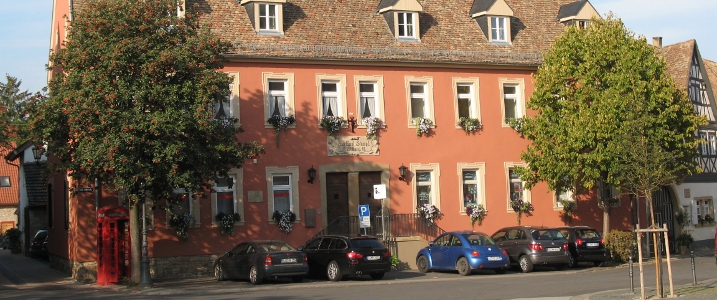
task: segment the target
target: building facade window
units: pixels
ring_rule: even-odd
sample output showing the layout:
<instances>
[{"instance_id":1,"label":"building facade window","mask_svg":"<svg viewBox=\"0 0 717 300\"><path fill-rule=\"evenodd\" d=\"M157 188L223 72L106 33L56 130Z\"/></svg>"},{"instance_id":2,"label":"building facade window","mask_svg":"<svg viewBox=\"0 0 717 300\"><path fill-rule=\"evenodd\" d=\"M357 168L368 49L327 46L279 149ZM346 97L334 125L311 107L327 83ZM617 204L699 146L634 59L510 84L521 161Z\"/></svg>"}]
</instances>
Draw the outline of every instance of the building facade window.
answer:
<instances>
[{"instance_id":1,"label":"building facade window","mask_svg":"<svg viewBox=\"0 0 717 300\"><path fill-rule=\"evenodd\" d=\"M491 38L491 42L508 42L509 32L509 24L508 17L500 16L496 16L494 17L490 17Z\"/></svg>"},{"instance_id":2,"label":"building facade window","mask_svg":"<svg viewBox=\"0 0 717 300\"><path fill-rule=\"evenodd\" d=\"M215 104L213 108L214 114L214 119L229 118L236 118L238 121L240 116L239 111L239 74L235 72L233 73L229 73L229 75L232 79L232 82L227 87L229 94L226 98L222 99Z\"/></svg>"},{"instance_id":3,"label":"building facade window","mask_svg":"<svg viewBox=\"0 0 717 300\"><path fill-rule=\"evenodd\" d=\"M415 124L411 121L415 118L426 118L432 120L435 126L436 122L434 115L433 90L433 79L430 77L418 77L406 76L406 87L408 103L408 114L409 118L408 123L410 128L415 128Z\"/></svg>"},{"instance_id":4,"label":"building facade window","mask_svg":"<svg viewBox=\"0 0 717 300\"><path fill-rule=\"evenodd\" d=\"M397 35L398 33L398 38L416 39L417 25L416 21L415 12L397 12L397 20L398 24L397 29L398 27Z\"/></svg>"},{"instance_id":5,"label":"building facade window","mask_svg":"<svg viewBox=\"0 0 717 300\"><path fill-rule=\"evenodd\" d=\"M366 76L360 75L354 77L354 86L356 90L355 98L358 99L356 110L359 114L359 127L363 127L367 126L363 122L363 118L374 117L385 121L384 114L383 87L384 88L382 76Z\"/></svg>"},{"instance_id":6,"label":"building facade window","mask_svg":"<svg viewBox=\"0 0 717 300\"><path fill-rule=\"evenodd\" d=\"M236 225L243 225L245 221L243 202L243 169L239 168L229 170L227 177L217 178L214 184L214 190L212 194L212 215L215 216L220 213L229 214L236 213L240 215L241 217L240 221L234 223ZM219 225L214 216L212 219L212 225L217 226Z\"/></svg>"},{"instance_id":7,"label":"building facade window","mask_svg":"<svg viewBox=\"0 0 717 300\"><path fill-rule=\"evenodd\" d=\"M178 214L183 214L187 213L193 217L193 222L194 222L190 228L200 227L200 221L199 198L192 195L192 193L189 189L183 188L174 188L173 190L174 196L172 200L172 207L171 212L167 212L167 219L168 221L171 213ZM151 205L148 205L147 209L147 213L151 215ZM151 203L145 203L146 205Z\"/></svg>"},{"instance_id":8,"label":"building facade window","mask_svg":"<svg viewBox=\"0 0 717 300\"><path fill-rule=\"evenodd\" d=\"M259 31L278 31L278 24L277 20L278 12L278 5L269 3L258 3L259 9Z\"/></svg>"},{"instance_id":9,"label":"building facade window","mask_svg":"<svg viewBox=\"0 0 717 300\"><path fill-rule=\"evenodd\" d=\"M565 206L560 202L563 201L570 201L574 202L573 196L573 192L570 190L567 190L559 192L557 191L555 192L554 203L554 208L562 209Z\"/></svg>"},{"instance_id":10,"label":"building facade window","mask_svg":"<svg viewBox=\"0 0 717 300\"><path fill-rule=\"evenodd\" d=\"M317 84L318 97L319 101L318 106L320 110L318 113L320 123L322 117L331 116L346 118L347 113L346 98L346 75L335 75L317 74L316 80Z\"/></svg>"},{"instance_id":11,"label":"building facade window","mask_svg":"<svg viewBox=\"0 0 717 300\"><path fill-rule=\"evenodd\" d=\"M458 122L460 118L475 118L480 119L480 108L478 98L478 78L453 78L454 106L456 114L455 115L456 128L460 128Z\"/></svg>"},{"instance_id":12,"label":"building facade window","mask_svg":"<svg viewBox=\"0 0 717 300\"><path fill-rule=\"evenodd\" d=\"M294 166L284 168L274 167L267 167L266 171L267 175L267 186L269 197L268 206L268 219L270 223L275 223L278 221L272 219L273 213L276 211L286 212L291 210L296 216L296 221L300 220L299 197L299 176L298 167Z\"/></svg>"},{"instance_id":13,"label":"building facade window","mask_svg":"<svg viewBox=\"0 0 717 300\"><path fill-rule=\"evenodd\" d=\"M704 220L711 218L714 223L715 218L713 200L711 197L696 197L694 200L697 218L693 219L693 224L697 225L701 225L705 224L710 225Z\"/></svg>"},{"instance_id":14,"label":"building facade window","mask_svg":"<svg viewBox=\"0 0 717 300\"><path fill-rule=\"evenodd\" d=\"M440 188L439 184L440 174L439 164L410 164L410 168L412 175L411 177L414 196L413 199L414 203L414 207L421 205L428 204L433 205L440 209Z\"/></svg>"},{"instance_id":15,"label":"building facade window","mask_svg":"<svg viewBox=\"0 0 717 300\"><path fill-rule=\"evenodd\" d=\"M270 128L274 127L270 123L266 122L269 118L276 115L284 117L295 116L294 95L294 75L291 73L276 73L262 72L263 80L265 123L265 128ZM288 128L295 128L295 124L291 124Z\"/></svg>"},{"instance_id":16,"label":"building facade window","mask_svg":"<svg viewBox=\"0 0 717 300\"><path fill-rule=\"evenodd\" d=\"M465 209L467 205L472 204L478 205L479 204L483 205L486 210L487 208L485 198L485 163L458 163L459 191L461 191L459 203L459 212L465 214Z\"/></svg>"},{"instance_id":17,"label":"building facade window","mask_svg":"<svg viewBox=\"0 0 717 300\"><path fill-rule=\"evenodd\" d=\"M507 209L509 212L513 212L511 201L517 200L521 200L524 202L531 202L531 196L529 190L525 189L525 183L517 172L517 167L523 167L526 165L523 163L505 163L504 167L506 175L507 183Z\"/></svg>"},{"instance_id":18,"label":"building facade window","mask_svg":"<svg viewBox=\"0 0 717 300\"><path fill-rule=\"evenodd\" d=\"M516 119L523 118L525 114L524 83L524 79L511 79L501 78L499 81L502 101L503 121L503 127L509 127L508 122L509 119Z\"/></svg>"}]
</instances>

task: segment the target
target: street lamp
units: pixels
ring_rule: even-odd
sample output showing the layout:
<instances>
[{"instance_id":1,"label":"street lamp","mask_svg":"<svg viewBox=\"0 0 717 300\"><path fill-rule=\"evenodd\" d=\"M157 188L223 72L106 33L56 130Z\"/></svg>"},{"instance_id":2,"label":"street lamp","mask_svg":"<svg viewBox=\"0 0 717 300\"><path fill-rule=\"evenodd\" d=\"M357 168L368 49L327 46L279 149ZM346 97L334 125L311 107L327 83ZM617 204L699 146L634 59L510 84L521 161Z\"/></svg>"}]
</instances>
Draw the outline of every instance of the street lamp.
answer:
<instances>
[{"instance_id":1,"label":"street lamp","mask_svg":"<svg viewBox=\"0 0 717 300\"><path fill-rule=\"evenodd\" d=\"M308 176L309 178L308 183L313 184L313 182L315 178L317 170L313 168L313 164L310 169L306 170L308 171Z\"/></svg>"},{"instance_id":2,"label":"street lamp","mask_svg":"<svg viewBox=\"0 0 717 300\"><path fill-rule=\"evenodd\" d=\"M39 146L34 146L32 150L33 156L37 164L39 164L41 158L45 151L45 149L41 146L37 145Z\"/></svg>"},{"instance_id":3,"label":"street lamp","mask_svg":"<svg viewBox=\"0 0 717 300\"><path fill-rule=\"evenodd\" d=\"M146 221L146 206L145 199L140 199L142 204L142 255L140 269L140 279L139 286L142 288L151 288L153 284L152 281L150 271L148 253L147 228ZM145 183L141 178L136 184L137 189L139 197L144 197L144 193Z\"/></svg>"}]
</instances>

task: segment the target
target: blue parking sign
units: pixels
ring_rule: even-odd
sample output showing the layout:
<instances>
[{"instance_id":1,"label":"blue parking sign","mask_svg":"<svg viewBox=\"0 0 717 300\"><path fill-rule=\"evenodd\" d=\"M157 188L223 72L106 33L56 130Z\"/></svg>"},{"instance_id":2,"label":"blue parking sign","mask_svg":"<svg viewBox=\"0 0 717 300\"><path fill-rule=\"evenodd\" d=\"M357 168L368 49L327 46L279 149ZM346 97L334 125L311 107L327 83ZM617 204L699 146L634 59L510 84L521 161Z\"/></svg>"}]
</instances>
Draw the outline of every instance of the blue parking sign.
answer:
<instances>
[{"instance_id":1,"label":"blue parking sign","mask_svg":"<svg viewBox=\"0 0 717 300\"><path fill-rule=\"evenodd\" d=\"M360 205L358 206L360 221L360 228L369 228L370 226L370 214L369 205Z\"/></svg>"}]
</instances>

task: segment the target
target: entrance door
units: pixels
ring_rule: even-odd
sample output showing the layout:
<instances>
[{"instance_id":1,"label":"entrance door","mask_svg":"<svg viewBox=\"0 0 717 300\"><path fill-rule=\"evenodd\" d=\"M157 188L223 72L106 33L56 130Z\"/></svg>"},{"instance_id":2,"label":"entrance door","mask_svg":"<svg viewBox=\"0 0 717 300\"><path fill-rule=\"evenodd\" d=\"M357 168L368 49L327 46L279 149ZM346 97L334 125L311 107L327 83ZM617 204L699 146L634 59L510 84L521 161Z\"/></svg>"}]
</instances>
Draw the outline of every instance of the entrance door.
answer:
<instances>
[{"instance_id":1,"label":"entrance door","mask_svg":"<svg viewBox=\"0 0 717 300\"><path fill-rule=\"evenodd\" d=\"M381 172L360 172L359 175L359 204L364 205L366 204L369 205L371 217L379 216L378 215L381 209L381 199L374 199L374 191L373 186L381 183Z\"/></svg>"},{"instance_id":2,"label":"entrance door","mask_svg":"<svg viewBox=\"0 0 717 300\"><path fill-rule=\"evenodd\" d=\"M676 236L673 219L674 214L673 212L672 199L668 187L664 187L659 190L652 193L655 217L655 222L657 226L662 227L666 222L668 229L667 235L668 234L670 245L669 245L671 253L674 253L675 249L674 243ZM650 243L649 249L653 251L652 242L653 244L651 233L648 239ZM664 240L663 239L660 244L661 246L660 250L664 252ZM649 209L647 213L649 214Z\"/></svg>"},{"instance_id":3,"label":"entrance door","mask_svg":"<svg viewBox=\"0 0 717 300\"><path fill-rule=\"evenodd\" d=\"M327 219L329 225L343 215L345 217L349 216L348 182L348 173L327 173L326 176L327 213Z\"/></svg>"}]
</instances>

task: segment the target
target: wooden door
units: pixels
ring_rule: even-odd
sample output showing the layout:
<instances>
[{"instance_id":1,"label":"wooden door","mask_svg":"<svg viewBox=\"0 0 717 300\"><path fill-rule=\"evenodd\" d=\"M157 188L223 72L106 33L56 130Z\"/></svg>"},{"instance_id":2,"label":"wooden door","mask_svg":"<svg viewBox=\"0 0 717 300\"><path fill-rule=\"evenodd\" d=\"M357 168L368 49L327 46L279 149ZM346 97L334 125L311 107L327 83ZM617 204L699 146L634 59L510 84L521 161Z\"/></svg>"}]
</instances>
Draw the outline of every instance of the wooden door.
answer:
<instances>
[{"instance_id":1,"label":"wooden door","mask_svg":"<svg viewBox=\"0 0 717 300\"><path fill-rule=\"evenodd\" d=\"M363 172L359 173L359 204L363 205L368 204L370 209L370 213L372 218L378 215L381 209L381 199L374 199L374 185L381 184L381 171L376 172Z\"/></svg>"},{"instance_id":2,"label":"wooden door","mask_svg":"<svg viewBox=\"0 0 717 300\"><path fill-rule=\"evenodd\" d=\"M327 220L329 225L341 216L349 216L348 185L348 173L327 173L326 176L327 213Z\"/></svg>"}]
</instances>

